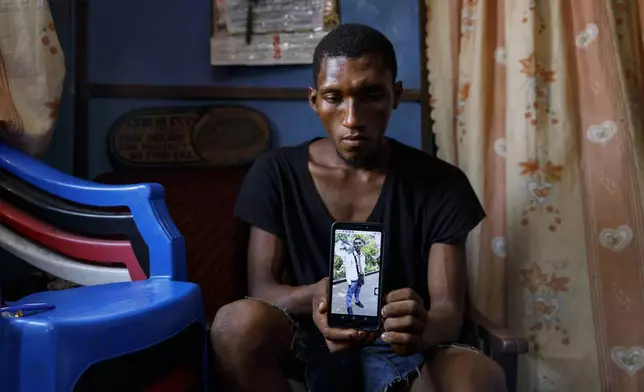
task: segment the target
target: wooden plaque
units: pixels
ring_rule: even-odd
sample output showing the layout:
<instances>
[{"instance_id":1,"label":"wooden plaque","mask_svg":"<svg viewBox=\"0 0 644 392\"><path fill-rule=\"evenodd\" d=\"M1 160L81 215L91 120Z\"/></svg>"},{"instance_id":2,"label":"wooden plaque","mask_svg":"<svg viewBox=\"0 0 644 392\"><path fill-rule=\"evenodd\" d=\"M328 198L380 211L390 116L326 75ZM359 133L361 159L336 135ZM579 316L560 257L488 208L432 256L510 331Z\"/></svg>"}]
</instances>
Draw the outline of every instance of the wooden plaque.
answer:
<instances>
[{"instance_id":1,"label":"wooden plaque","mask_svg":"<svg viewBox=\"0 0 644 392\"><path fill-rule=\"evenodd\" d=\"M269 123L266 117L256 110L242 106L230 105L218 105L215 106L156 108L133 110L123 115L113 124L108 137L109 155L115 165L130 167L237 166L248 165L259 155L270 147L271 132Z\"/></svg>"}]
</instances>

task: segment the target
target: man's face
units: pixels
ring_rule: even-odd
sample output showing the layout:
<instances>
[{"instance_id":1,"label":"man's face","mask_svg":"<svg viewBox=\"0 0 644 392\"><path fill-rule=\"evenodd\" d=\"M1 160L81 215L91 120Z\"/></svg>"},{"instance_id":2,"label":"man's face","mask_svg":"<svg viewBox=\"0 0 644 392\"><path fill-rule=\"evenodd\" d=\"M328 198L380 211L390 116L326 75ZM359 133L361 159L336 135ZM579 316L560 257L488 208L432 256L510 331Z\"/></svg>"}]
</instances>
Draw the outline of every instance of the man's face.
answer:
<instances>
[{"instance_id":1,"label":"man's face","mask_svg":"<svg viewBox=\"0 0 644 392\"><path fill-rule=\"evenodd\" d=\"M357 58L335 57L326 57L321 62L317 82L317 88L309 91L310 104L320 118L328 136L334 145L340 157L350 164L359 164L366 161L379 151L389 120L392 110L397 108L402 91L402 82L393 83L393 74L385 65L380 55L365 55Z\"/></svg>"},{"instance_id":2,"label":"man's face","mask_svg":"<svg viewBox=\"0 0 644 392\"><path fill-rule=\"evenodd\" d=\"M363 246L363 242L361 240L358 240L354 241L354 248L359 252L360 252Z\"/></svg>"}]
</instances>

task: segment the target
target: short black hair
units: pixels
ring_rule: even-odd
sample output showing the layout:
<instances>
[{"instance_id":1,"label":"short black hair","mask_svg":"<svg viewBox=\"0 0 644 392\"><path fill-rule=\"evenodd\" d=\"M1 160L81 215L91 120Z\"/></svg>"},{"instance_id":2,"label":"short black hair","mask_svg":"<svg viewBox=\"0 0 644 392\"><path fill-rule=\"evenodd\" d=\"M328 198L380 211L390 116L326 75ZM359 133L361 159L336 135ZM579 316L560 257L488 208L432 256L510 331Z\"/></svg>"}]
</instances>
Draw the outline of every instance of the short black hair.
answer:
<instances>
[{"instance_id":1,"label":"short black hair","mask_svg":"<svg viewBox=\"0 0 644 392\"><path fill-rule=\"evenodd\" d=\"M339 57L356 58L368 54L376 54L381 56L386 67L390 70L395 82L397 75L397 61L395 51L392 43L383 33L371 27L361 24L341 24L326 35L318 44L314 52L313 61L313 76L314 86L317 86L317 80L320 69L320 64L325 57Z\"/></svg>"},{"instance_id":2,"label":"short black hair","mask_svg":"<svg viewBox=\"0 0 644 392\"><path fill-rule=\"evenodd\" d=\"M354 244L358 241L360 241L363 245L364 243L364 242L361 238L357 237L356 237L353 242Z\"/></svg>"}]
</instances>

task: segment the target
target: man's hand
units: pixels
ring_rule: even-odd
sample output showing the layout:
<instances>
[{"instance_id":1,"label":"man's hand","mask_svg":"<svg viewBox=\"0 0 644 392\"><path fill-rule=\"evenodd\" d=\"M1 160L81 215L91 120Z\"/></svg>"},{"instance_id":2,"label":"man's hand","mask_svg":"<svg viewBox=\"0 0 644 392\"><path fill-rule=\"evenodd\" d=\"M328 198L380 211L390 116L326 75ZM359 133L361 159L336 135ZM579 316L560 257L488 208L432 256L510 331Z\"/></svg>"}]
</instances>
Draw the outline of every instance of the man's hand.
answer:
<instances>
[{"instance_id":1,"label":"man's hand","mask_svg":"<svg viewBox=\"0 0 644 392\"><path fill-rule=\"evenodd\" d=\"M325 278L316 284L317 288L316 293L313 298L313 319L316 325L324 337L331 354L348 348L364 346L373 342L377 337L379 333L369 333L352 329L344 329L332 328L328 326L327 317L329 308L328 299L328 293L329 279Z\"/></svg>"},{"instance_id":2,"label":"man's hand","mask_svg":"<svg viewBox=\"0 0 644 392\"><path fill-rule=\"evenodd\" d=\"M421 352L425 350L423 339L427 323L428 315L421 298L412 288L406 288L393 291L387 294L384 299L385 304L382 309L382 316L384 320L384 332L381 337L383 341L392 345L393 350L397 355L406 356Z\"/></svg>"}]
</instances>

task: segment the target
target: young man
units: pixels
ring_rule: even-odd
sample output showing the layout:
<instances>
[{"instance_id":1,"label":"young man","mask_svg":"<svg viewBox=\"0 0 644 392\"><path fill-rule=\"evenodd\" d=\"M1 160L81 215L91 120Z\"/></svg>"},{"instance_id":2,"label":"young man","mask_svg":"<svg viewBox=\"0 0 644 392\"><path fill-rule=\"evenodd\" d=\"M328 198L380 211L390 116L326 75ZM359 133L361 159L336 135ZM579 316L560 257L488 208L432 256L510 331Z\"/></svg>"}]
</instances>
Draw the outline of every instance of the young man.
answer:
<instances>
[{"instance_id":1,"label":"young man","mask_svg":"<svg viewBox=\"0 0 644 392\"><path fill-rule=\"evenodd\" d=\"M360 294L361 288L364 283L364 277L366 265L365 255L361 251L364 242L359 238L356 238L353 243L353 251L342 256L345 268L346 278L348 285L346 297L346 307L348 315L353 315L353 300L355 297L355 305L361 308L365 307L360 301ZM362 275L362 283L360 280L360 275Z\"/></svg>"},{"instance_id":2,"label":"young man","mask_svg":"<svg viewBox=\"0 0 644 392\"><path fill-rule=\"evenodd\" d=\"M248 174L237 200L236 216L251 225L248 260L248 279L251 298L230 304L219 310L210 332L220 372L240 391L290 391L286 373L294 362L302 366L309 391L383 391L391 387L414 391L496 392L505 390L503 371L493 361L475 351L450 345L457 339L463 316L465 284L464 244L469 233L485 215L465 175L458 168L384 136L391 113L398 105L403 89L401 81L396 81L397 63L392 43L381 33L365 25L348 24L337 27L320 42L314 53L314 84L309 93L310 106L321 120L328 138L317 138L299 146L276 149L258 158ZM373 334L327 327L328 266L330 258L331 226L334 221L383 222L386 230L382 271L382 331Z\"/></svg>"}]
</instances>

